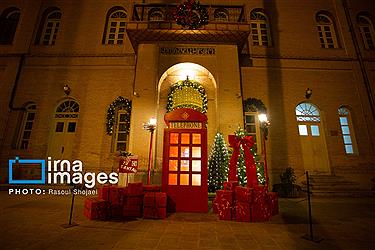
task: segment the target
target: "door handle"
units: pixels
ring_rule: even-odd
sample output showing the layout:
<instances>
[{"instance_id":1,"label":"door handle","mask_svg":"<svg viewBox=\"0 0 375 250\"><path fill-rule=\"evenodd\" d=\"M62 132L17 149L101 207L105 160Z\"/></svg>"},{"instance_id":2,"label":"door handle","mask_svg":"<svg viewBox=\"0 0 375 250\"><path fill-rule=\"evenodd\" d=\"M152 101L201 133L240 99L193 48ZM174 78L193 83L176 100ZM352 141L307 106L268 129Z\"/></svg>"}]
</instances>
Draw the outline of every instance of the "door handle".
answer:
<instances>
[{"instance_id":1,"label":"door handle","mask_svg":"<svg viewBox=\"0 0 375 250\"><path fill-rule=\"evenodd\" d=\"M64 146L62 146L61 151L62 155L64 152Z\"/></svg>"}]
</instances>

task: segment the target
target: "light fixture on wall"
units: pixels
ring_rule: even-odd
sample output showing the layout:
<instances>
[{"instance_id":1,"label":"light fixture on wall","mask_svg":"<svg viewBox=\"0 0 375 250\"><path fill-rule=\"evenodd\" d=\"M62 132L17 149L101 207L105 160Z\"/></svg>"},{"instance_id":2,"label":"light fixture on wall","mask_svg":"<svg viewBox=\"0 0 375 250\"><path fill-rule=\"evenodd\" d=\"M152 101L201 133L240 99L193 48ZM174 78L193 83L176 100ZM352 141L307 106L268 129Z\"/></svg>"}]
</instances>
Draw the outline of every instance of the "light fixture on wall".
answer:
<instances>
[{"instance_id":1,"label":"light fixture on wall","mask_svg":"<svg viewBox=\"0 0 375 250\"><path fill-rule=\"evenodd\" d=\"M67 85L69 84L65 84L63 88L65 94L68 95L70 94L71 90L71 88Z\"/></svg>"},{"instance_id":2,"label":"light fixture on wall","mask_svg":"<svg viewBox=\"0 0 375 250\"><path fill-rule=\"evenodd\" d=\"M267 114L263 113L259 113L261 114L258 114L258 119L260 124L261 132L261 142L262 150L264 157L264 171L265 183L268 190L269 179L268 177L267 164L266 144L266 143L268 135L268 129L270 125L270 123L268 119Z\"/></svg>"},{"instance_id":3,"label":"light fixture on wall","mask_svg":"<svg viewBox=\"0 0 375 250\"><path fill-rule=\"evenodd\" d=\"M306 99L310 99L312 94L312 90L309 88L307 88L305 92L305 95Z\"/></svg>"},{"instance_id":4,"label":"light fixture on wall","mask_svg":"<svg viewBox=\"0 0 375 250\"><path fill-rule=\"evenodd\" d=\"M143 124L143 129L149 131L150 133L150 141L149 154L148 171L147 185L150 185L151 175L152 154L152 150L153 134L156 128L157 122L158 121L154 118L151 118L149 121L149 122Z\"/></svg>"}]
</instances>

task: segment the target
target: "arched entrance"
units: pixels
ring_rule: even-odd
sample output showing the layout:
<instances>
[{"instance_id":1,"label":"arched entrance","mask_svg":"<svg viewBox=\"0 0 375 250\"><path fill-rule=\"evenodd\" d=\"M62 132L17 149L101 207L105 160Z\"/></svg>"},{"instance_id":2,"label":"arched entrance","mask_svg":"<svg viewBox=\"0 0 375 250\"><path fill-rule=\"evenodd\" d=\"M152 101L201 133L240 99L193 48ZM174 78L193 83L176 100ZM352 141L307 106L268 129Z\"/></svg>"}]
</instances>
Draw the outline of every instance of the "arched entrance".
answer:
<instances>
[{"instance_id":1,"label":"arched entrance","mask_svg":"<svg viewBox=\"0 0 375 250\"><path fill-rule=\"evenodd\" d=\"M300 137L301 146L303 159L304 169L309 171L315 174L325 174L330 173L328 154L326 143L324 130L322 125L322 121L319 110L314 104L303 102L296 106L295 112L298 125L298 129Z\"/></svg>"},{"instance_id":2,"label":"arched entrance","mask_svg":"<svg viewBox=\"0 0 375 250\"><path fill-rule=\"evenodd\" d=\"M79 116L79 104L73 99L66 99L59 104L56 109L53 120L50 134L50 138L48 148L48 156L57 159L72 159L72 155L74 147L74 141L76 133L78 120Z\"/></svg>"},{"instance_id":3,"label":"arched entrance","mask_svg":"<svg viewBox=\"0 0 375 250\"><path fill-rule=\"evenodd\" d=\"M186 80L178 81L170 87L167 104L167 112L164 117L165 122L168 127L164 129L163 148L163 159L162 182L163 191L167 192L168 198L168 206L171 211L184 212L208 212L207 169L207 117L205 114L207 110L207 96L204 88L199 82L192 80L191 81L187 75Z\"/></svg>"}]
</instances>

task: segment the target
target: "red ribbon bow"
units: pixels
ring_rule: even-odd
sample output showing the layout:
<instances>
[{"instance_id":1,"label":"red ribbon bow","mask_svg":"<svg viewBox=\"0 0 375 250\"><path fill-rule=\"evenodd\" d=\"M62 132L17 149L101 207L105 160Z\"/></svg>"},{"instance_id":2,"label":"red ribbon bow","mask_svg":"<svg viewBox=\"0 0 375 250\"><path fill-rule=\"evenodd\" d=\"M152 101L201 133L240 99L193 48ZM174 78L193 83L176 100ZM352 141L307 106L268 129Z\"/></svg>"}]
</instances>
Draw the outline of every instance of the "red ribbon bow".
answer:
<instances>
[{"instance_id":1,"label":"red ribbon bow","mask_svg":"<svg viewBox=\"0 0 375 250\"><path fill-rule=\"evenodd\" d=\"M253 187L258 186L257 174L256 169L255 162L252 154L250 150L254 143L252 136L246 136L242 138L237 137L234 135L229 135L228 138L230 146L233 147L233 152L232 156L230 160L229 169L229 181L238 181L237 172L237 164L240 153L240 146L242 145L243 151L244 149L247 181L247 187Z\"/></svg>"}]
</instances>

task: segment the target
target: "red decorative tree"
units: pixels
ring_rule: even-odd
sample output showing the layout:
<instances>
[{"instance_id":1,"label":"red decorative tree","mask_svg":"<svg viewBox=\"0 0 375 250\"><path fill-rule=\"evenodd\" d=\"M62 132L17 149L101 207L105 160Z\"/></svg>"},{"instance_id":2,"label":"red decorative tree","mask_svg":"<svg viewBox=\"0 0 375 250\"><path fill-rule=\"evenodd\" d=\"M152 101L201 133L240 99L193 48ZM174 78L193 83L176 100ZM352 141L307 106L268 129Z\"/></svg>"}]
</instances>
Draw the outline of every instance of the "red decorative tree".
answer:
<instances>
[{"instance_id":1,"label":"red decorative tree","mask_svg":"<svg viewBox=\"0 0 375 250\"><path fill-rule=\"evenodd\" d=\"M252 136L246 136L244 131L241 129L237 130L234 135L229 135L228 138L230 146L233 148L233 153L229 165L229 173L228 177L229 181L238 181L237 172L237 164L240 153L240 147L242 146L244 152L245 158L246 171L247 181L247 187L254 187L258 186L257 173L256 167L255 163L254 158L251 152L251 148L254 143Z\"/></svg>"}]
</instances>

